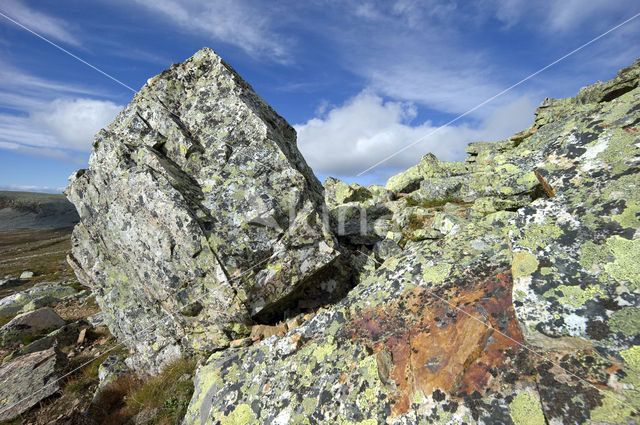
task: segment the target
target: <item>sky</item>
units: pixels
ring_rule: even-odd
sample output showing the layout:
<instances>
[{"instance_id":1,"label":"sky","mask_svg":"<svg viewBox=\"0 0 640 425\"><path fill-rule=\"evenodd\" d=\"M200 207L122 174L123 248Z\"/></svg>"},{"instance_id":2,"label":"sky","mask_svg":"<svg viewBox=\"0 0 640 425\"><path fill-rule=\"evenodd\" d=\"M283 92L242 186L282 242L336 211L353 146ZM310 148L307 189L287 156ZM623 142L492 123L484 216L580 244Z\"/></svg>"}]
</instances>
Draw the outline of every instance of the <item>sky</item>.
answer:
<instances>
[{"instance_id":1,"label":"sky","mask_svg":"<svg viewBox=\"0 0 640 425\"><path fill-rule=\"evenodd\" d=\"M135 90L173 63L184 61L202 47L211 47L298 131L298 147L320 180L332 175L348 182L384 184L387 178L417 163L424 154L432 152L442 160L464 160L466 143L477 141L498 141L532 125L535 108L547 97L573 97L581 87L614 77L617 71L640 57L640 16L497 97L499 93L640 12L638 1L596 0L510 0L443 1L439 0L289 0L267 1L241 0L57 0L2 0L0 12ZM87 167L94 133L111 123L118 112L132 99L133 92L0 15L0 189L61 192L73 170ZM404 148L402 152L371 169L367 169Z\"/></svg>"}]
</instances>

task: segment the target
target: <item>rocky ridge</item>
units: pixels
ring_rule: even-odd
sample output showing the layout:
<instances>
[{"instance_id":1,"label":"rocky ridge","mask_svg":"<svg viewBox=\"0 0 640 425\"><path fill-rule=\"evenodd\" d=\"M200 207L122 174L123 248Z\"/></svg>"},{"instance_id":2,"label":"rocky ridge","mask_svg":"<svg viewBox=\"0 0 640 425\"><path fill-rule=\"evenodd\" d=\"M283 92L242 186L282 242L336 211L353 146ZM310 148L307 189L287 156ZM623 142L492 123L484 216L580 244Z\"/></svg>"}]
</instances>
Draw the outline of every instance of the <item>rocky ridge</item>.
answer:
<instances>
[{"instance_id":1,"label":"rocky ridge","mask_svg":"<svg viewBox=\"0 0 640 425\"><path fill-rule=\"evenodd\" d=\"M253 346L213 354L198 372L194 397L184 423L399 424L511 423L516 424L575 423L637 423L640 340L638 266L633 259L639 249L638 194L640 151L637 126L640 121L639 62L611 81L583 89L576 98L544 101L532 127L502 142L469 144L467 162L442 162L429 154L418 165L390 179L385 187L364 188L330 179L326 183L330 211L345 210L355 224L366 214L365 235L347 232L348 243L357 243L362 267L358 285L339 303L319 312L295 330Z\"/></svg>"},{"instance_id":2,"label":"rocky ridge","mask_svg":"<svg viewBox=\"0 0 640 425\"><path fill-rule=\"evenodd\" d=\"M14 232L18 229L51 229L70 228L79 222L79 218L73 205L61 194L53 194L7 191L0 191L0 230Z\"/></svg>"},{"instance_id":3,"label":"rocky ridge","mask_svg":"<svg viewBox=\"0 0 640 425\"><path fill-rule=\"evenodd\" d=\"M545 101L537 110L534 125L506 141L470 143L465 162L443 162L428 153L419 164L390 179L385 186L348 184L329 177L322 188L295 147L295 132L231 68L207 48L151 80L110 127L97 134L89 169L75 173L67 193L83 220L76 228L70 260L81 282L93 288L110 330L133 350L129 365L155 372L175 356L209 354L200 367L184 424L453 424L638 423L640 404L640 271L635 259L639 253L640 61L621 71L613 80L585 88L574 98Z\"/></svg>"}]
</instances>

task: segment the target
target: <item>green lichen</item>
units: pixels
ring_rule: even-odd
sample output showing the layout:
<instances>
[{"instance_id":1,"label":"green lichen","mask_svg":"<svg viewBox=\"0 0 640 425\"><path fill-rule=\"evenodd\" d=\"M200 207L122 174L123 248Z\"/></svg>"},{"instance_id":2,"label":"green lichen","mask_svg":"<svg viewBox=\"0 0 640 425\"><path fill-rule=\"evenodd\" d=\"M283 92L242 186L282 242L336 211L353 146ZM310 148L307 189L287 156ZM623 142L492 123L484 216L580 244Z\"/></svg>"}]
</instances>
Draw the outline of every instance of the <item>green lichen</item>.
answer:
<instances>
[{"instance_id":1,"label":"green lichen","mask_svg":"<svg viewBox=\"0 0 640 425\"><path fill-rule=\"evenodd\" d=\"M587 288L583 289L578 286L559 285L555 288L544 293L545 298L556 297L555 291L560 291L563 295L557 299L561 304L570 305L577 308L583 306L586 301L591 300L599 296L604 295L604 290L598 286L588 286Z\"/></svg>"},{"instance_id":2,"label":"green lichen","mask_svg":"<svg viewBox=\"0 0 640 425\"><path fill-rule=\"evenodd\" d=\"M317 346L313 353L313 355L318 363L323 362L327 356L334 352L337 346L333 342L333 338L329 336L328 342Z\"/></svg>"},{"instance_id":3,"label":"green lichen","mask_svg":"<svg viewBox=\"0 0 640 425\"><path fill-rule=\"evenodd\" d=\"M524 234L518 242L521 245L532 250L536 250L544 247L562 235L563 233L562 229L557 224L551 223L543 223L539 224L535 223L531 223L525 230Z\"/></svg>"},{"instance_id":4,"label":"green lichen","mask_svg":"<svg viewBox=\"0 0 640 425\"><path fill-rule=\"evenodd\" d=\"M581 250L579 262L584 269L597 274L601 268L601 264L606 263L608 258L611 254L605 245L598 245L591 241L587 241L581 246Z\"/></svg>"},{"instance_id":5,"label":"green lichen","mask_svg":"<svg viewBox=\"0 0 640 425\"><path fill-rule=\"evenodd\" d=\"M512 274L514 279L517 279L521 277L530 275L538 269L539 263L536 256L533 254L524 251L522 252L517 252L513 254L512 267Z\"/></svg>"},{"instance_id":6,"label":"green lichen","mask_svg":"<svg viewBox=\"0 0 640 425\"><path fill-rule=\"evenodd\" d=\"M255 415L248 404L239 404L229 415L220 419L221 425L247 425L257 423Z\"/></svg>"},{"instance_id":7,"label":"green lichen","mask_svg":"<svg viewBox=\"0 0 640 425\"><path fill-rule=\"evenodd\" d=\"M305 398L302 402L302 406L304 413L308 416L312 414L315 410L317 405L317 400L314 398Z\"/></svg>"},{"instance_id":8,"label":"green lichen","mask_svg":"<svg viewBox=\"0 0 640 425\"><path fill-rule=\"evenodd\" d=\"M628 349L620 351L620 354L630 368L640 371L640 346L634 346Z\"/></svg>"},{"instance_id":9,"label":"green lichen","mask_svg":"<svg viewBox=\"0 0 640 425\"><path fill-rule=\"evenodd\" d=\"M543 425L546 423L540 402L528 392L523 391L518 394L509 405L510 411L510 415L515 425Z\"/></svg>"},{"instance_id":10,"label":"green lichen","mask_svg":"<svg viewBox=\"0 0 640 425\"><path fill-rule=\"evenodd\" d=\"M375 354L365 357L360 363L360 372L365 378L370 385L374 384L378 379L377 359Z\"/></svg>"},{"instance_id":11,"label":"green lichen","mask_svg":"<svg viewBox=\"0 0 640 425\"><path fill-rule=\"evenodd\" d=\"M428 266L424 268L423 274L423 278L425 282L441 283L448 277L452 268L452 265L447 263L440 263L433 266Z\"/></svg>"},{"instance_id":12,"label":"green lichen","mask_svg":"<svg viewBox=\"0 0 640 425\"><path fill-rule=\"evenodd\" d=\"M628 202L626 208L619 214L613 215L612 219L617 222L622 226L626 228L640 228L640 203L636 202Z\"/></svg>"},{"instance_id":13,"label":"green lichen","mask_svg":"<svg viewBox=\"0 0 640 425\"><path fill-rule=\"evenodd\" d=\"M615 332L619 332L629 336L640 334L640 310L635 307L627 307L615 312L608 321L610 328Z\"/></svg>"},{"instance_id":14,"label":"green lichen","mask_svg":"<svg viewBox=\"0 0 640 425\"><path fill-rule=\"evenodd\" d=\"M633 408L628 407L621 401L619 396L609 391L600 391L605 396L601 401L602 405L594 409L591 413L591 420L598 423L615 424L620 424L627 423L628 420L634 412Z\"/></svg>"},{"instance_id":15,"label":"green lichen","mask_svg":"<svg viewBox=\"0 0 640 425\"><path fill-rule=\"evenodd\" d=\"M625 281L629 282L629 289L634 290L640 290L640 263L637 258L640 258L640 239L632 240L625 239L617 235L608 239L606 245L610 250L615 259L614 261L605 265L604 268L608 275L616 281Z\"/></svg>"}]
</instances>

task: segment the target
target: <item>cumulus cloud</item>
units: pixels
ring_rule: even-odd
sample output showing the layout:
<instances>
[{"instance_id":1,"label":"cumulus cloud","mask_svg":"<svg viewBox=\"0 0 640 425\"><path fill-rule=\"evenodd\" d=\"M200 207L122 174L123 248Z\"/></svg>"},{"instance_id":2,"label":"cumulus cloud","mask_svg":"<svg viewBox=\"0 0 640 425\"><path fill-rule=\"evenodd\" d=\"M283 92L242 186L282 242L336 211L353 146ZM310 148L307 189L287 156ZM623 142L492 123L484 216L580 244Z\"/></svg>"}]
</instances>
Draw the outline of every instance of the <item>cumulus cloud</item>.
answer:
<instances>
[{"instance_id":1,"label":"cumulus cloud","mask_svg":"<svg viewBox=\"0 0 640 425\"><path fill-rule=\"evenodd\" d=\"M428 121L414 125L415 107L411 103L387 101L373 91L364 91L340 106L333 108L322 117L317 117L295 127L298 133L298 146L312 168L317 174L353 177L370 166L439 128ZM536 102L528 97L522 97L510 103L496 108L493 112L476 124L463 124L444 128L381 165L377 175L385 178L416 164L425 153L432 152L442 160L463 160L466 143L480 140L495 141L511 136L517 131L527 128L532 122Z\"/></svg>"},{"instance_id":2,"label":"cumulus cloud","mask_svg":"<svg viewBox=\"0 0 640 425\"><path fill-rule=\"evenodd\" d=\"M21 1L17 0L3 0L0 10L9 16L29 28L43 35L78 47L81 43L69 30L70 25L66 21L46 14L31 8Z\"/></svg>"},{"instance_id":3,"label":"cumulus cloud","mask_svg":"<svg viewBox=\"0 0 640 425\"><path fill-rule=\"evenodd\" d=\"M94 134L99 130L109 124L122 107L111 102L84 98L58 99L48 103L40 104L25 116L7 113L0 113L0 148L31 155L42 156L70 163L81 164L87 162L86 153L90 150Z\"/></svg>"},{"instance_id":4,"label":"cumulus cloud","mask_svg":"<svg viewBox=\"0 0 640 425\"><path fill-rule=\"evenodd\" d=\"M160 14L185 30L200 35L207 35L215 40L231 44L243 50L251 56L270 57L276 61L285 62L290 58L286 46L286 42L273 28L273 23L269 13L269 8L265 8L264 4L253 2L249 0L217 0L213 1L203 0L157 0L153 1L135 0L138 4Z\"/></svg>"},{"instance_id":5,"label":"cumulus cloud","mask_svg":"<svg viewBox=\"0 0 640 425\"><path fill-rule=\"evenodd\" d=\"M34 112L30 118L37 128L41 129L55 138L60 146L71 150L84 151L90 150L94 134L112 121L123 108L114 102L80 98L78 99L59 99L55 100L42 109Z\"/></svg>"}]
</instances>

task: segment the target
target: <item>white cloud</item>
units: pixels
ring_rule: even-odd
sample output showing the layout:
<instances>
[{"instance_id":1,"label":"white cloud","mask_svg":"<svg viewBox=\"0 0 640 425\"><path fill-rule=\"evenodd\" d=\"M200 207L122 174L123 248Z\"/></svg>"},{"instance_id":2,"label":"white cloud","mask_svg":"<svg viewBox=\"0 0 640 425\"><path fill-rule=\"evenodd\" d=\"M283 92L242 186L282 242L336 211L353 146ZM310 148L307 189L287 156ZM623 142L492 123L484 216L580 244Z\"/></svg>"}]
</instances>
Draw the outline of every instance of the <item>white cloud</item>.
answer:
<instances>
[{"instance_id":1,"label":"white cloud","mask_svg":"<svg viewBox=\"0 0 640 425\"><path fill-rule=\"evenodd\" d=\"M64 83L57 81L45 79L28 73L23 70L17 69L9 64L6 58L0 56L0 107L21 111L32 110L43 106L54 98L59 97L63 94L76 96L81 95L101 96L105 94L98 91L83 86Z\"/></svg>"},{"instance_id":2,"label":"white cloud","mask_svg":"<svg viewBox=\"0 0 640 425\"><path fill-rule=\"evenodd\" d=\"M112 102L81 98L79 99L57 99L42 109L34 112L30 117L35 126L52 135L59 143L64 148L80 151L86 151L90 150L94 134L114 120L117 113L124 108Z\"/></svg>"},{"instance_id":3,"label":"white cloud","mask_svg":"<svg viewBox=\"0 0 640 425\"><path fill-rule=\"evenodd\" d=\"M137 3L163 16L189 32L207 36L219 41L235 45L250 55L258 57L269 57L277 61L284 62L289 61L289 53L286 46L286 42L273 28L273 22L268 9L263 3L246 0L218 0L214 1L202 0L156 0L152 1L142 0L136 0Z\"/></svg>"},{"instance_id":4,"label":"white cloud","mask_svg":"<svg viewBox=\"0 0 640 425\"><path fill-rule=\"evenodd\" d=\"M84 87L41 78L18 69L4 61L0 63L0 149L10 150L30 155L43 156L66 162L78 164L86 164L87 157L86 153L90 150L94 134L111 122L122 107L108 100L100 100L87 96L98 96L102 93Z\"/></svg>"},{"instance_id":5,"label":"white cloud","mask_svg":"<svg viewBox=\"0 0 640 425\"><path fill-rule=\"evenodd\" d=\"M32 111L26 116L4 113L0 114L0 148L18 151L24 153L50 157L70 162L77 162L77 158L83 158L83 156L72 152L88 152L91 148L94 134L111 122L122 107L111 102L84 98L74 99L57 99L43 105Z\"/></svg>"},{"instance_id":6,"label":"white cloud","mask_svg":"<svg viewBox=\"0 0 640 425\"><path fill-rule=\"evenodd\" d=\"M412 125L415 114L414 106L410 103L385 101L378 95L370 91L364 91L344 104L329 111L324 118L316 118L295 126L298 133L298 146L315 173L342 176L353 176L391 154L434 131L437 127L428 122ZM476 140L495 141L511 136L517 131L527 128L532 122L536 102L526 96L498 108L476 125L463 124L445 128L391 159L380 167L386 177L414 165L424 154L431 152L443 160L463 160L465 145Z\"/></svg>"},{"instance_id":7,"label":"white cloud","mask_svg":"<svg viewBox=\"0 0 640 425\"><path fill-rule=\"evenodd\" d=\"M0 10L12 18L29 28L45 36L50 37L58 41L64 42L78 47L81 43L69 30L69 24L63 20L46 14L31 8L21 1L17 0L3 0Z\"/></svg>"},{"instance_id":8,"label":"white cloud","mask_svg":"<svg viewBox=\"0 0 640 425\"><path fill-rule=\"evenodd\" d=\"M637 12L637 2L630 0L613 1L609 0L566 0L562 1L544 0L533 2L526 0L486 0L478 3L478 8L492 9L497 19L503 22L508 28L521 23L532 27L546 35L555 35L568 32L582 25L597 26L609 26L614 24L612 17L621 13L630 17Z\"/></svg>"}]
</instances>

